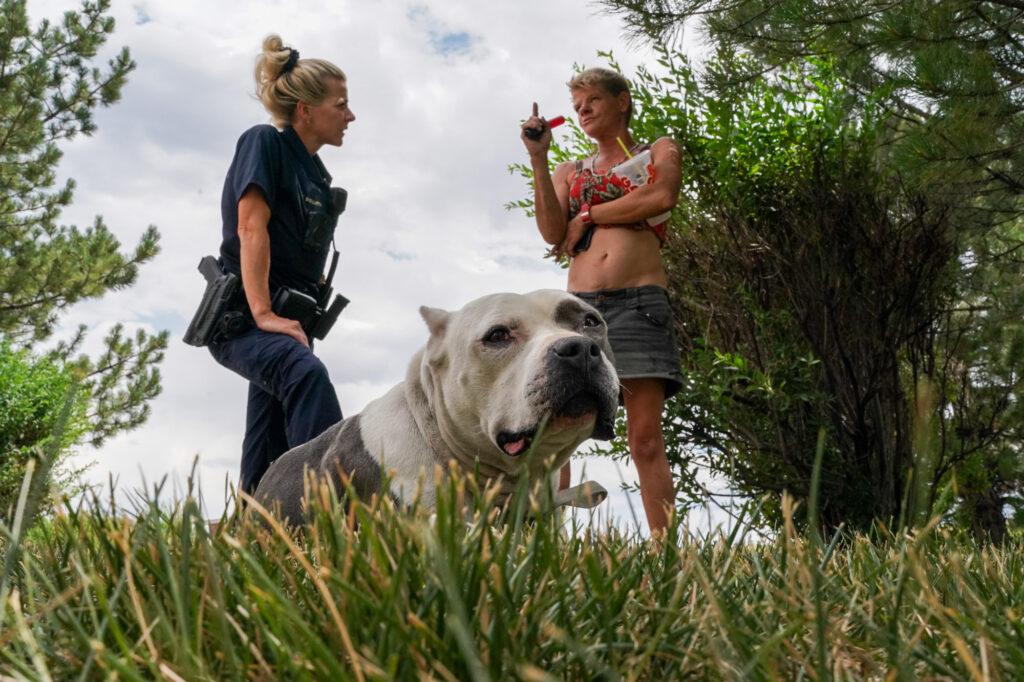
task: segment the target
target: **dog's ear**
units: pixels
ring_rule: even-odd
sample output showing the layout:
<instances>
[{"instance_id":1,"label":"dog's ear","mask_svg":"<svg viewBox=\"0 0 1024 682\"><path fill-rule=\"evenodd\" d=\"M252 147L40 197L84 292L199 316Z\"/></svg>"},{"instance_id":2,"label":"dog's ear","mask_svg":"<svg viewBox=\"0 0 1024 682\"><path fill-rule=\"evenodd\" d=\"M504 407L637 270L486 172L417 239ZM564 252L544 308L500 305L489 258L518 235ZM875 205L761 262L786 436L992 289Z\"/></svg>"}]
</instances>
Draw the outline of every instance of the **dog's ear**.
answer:
<instances>
[{"instance_id":1,"label":"dog's ear","mask_svg":"<svg viewBox=\"0 0 1024 682\"><path fill-rule=\"evenodd\" d=\"M430 366L437 367L445 362L446 356L443 343L451 313L442 309L421 306L419 310L422 317L426 323L431 335L426 345L425 359Z\"/></svg>"},{"instance_id":2,"label":"dog's ear","mask_svg":"<svg viewBox=\"0 0 1024 682\"><path fill-rule=\"evenodd\" d=\"M432 337L441 337L445 334L450 316L449 312L442 309L425 306L420 306L419 311L429 330Z\"/></svg>"}]
</instances>

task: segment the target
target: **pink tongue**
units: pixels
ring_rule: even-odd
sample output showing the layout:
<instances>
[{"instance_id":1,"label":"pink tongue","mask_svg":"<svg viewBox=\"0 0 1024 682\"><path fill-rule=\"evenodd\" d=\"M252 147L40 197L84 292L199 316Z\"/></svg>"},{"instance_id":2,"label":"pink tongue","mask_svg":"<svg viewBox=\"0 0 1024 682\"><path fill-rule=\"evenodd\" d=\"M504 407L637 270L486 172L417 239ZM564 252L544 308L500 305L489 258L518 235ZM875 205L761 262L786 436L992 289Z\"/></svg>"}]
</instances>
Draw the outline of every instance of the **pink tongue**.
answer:
<instances>
[{"instance_id":1,"label":"pink tongue","mask_svg":"<svg viewBox=\"0 0 1024 682\"><path fill-rule=\"evenodd\" d=\"M509 455L516 455L524 449L526 438L521 438L521 439L511 442L505 444L504 449Z\"/></svg>"}]
</instances>

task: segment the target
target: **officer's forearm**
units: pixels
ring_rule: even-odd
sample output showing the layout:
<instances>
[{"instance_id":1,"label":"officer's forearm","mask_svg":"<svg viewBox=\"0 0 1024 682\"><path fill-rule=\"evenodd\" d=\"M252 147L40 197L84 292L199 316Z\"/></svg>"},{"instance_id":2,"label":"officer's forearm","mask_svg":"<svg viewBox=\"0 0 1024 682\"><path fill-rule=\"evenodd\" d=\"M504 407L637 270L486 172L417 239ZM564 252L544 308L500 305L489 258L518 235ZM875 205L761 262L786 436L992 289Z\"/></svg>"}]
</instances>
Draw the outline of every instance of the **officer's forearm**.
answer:
<instances>
[{"instance_id":1,"label":"officer's forearm","mask_svg":"<svg viewBox=\"0 0 1024 682\"><path fill-rule=\"evenodd\" d=\"M240 254L242 281L247 301L255 321L271 312L271 302L269 290L270 244L269 236L265 225L261 225L256 221L244 221L239 223L238 231L240 242Z\"/></svg>"}]
</instances>

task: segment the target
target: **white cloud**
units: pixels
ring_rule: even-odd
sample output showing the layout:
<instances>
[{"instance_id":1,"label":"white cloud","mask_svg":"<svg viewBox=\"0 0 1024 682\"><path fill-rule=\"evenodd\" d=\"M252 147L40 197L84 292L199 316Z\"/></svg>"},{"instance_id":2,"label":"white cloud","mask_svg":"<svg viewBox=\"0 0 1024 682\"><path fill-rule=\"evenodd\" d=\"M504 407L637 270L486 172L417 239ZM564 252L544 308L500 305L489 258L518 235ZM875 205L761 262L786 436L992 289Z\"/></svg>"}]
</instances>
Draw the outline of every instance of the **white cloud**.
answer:
<instances>
[{"instance_id":1,"label":"white cloud","mask_svg":"<svg viewBox=\"0 0 1024 682\"><path fill-rule=\"evenodd\" d=\"M298 8L269 0L212 3L193 0L113 1L117 26L105 56L128 44L138 65L116 106L96 113L97 133L68 145L60 173L79 182L75 199L63 221L85 225L99 214L129 248L149 223L160 228L162 253L142 271L135 287L74 308L64 325L89 324L97 337L114 321L170 328L173 338L162 369L164 389L146 425L80 457L96 462L89 479L104 483L111 473L126 487L168 476L183 483L195 456L210 514L219 513L225 476L236 479L246 392L244 381L215 364L205 351L187 347L179 340L204 286L195 268L199 258L220 245L220 188L238 136L249 126L269 120L252 93L252 66L264 34L276 32L305 56L328 58L346 71L356 118L341 149L327 148L321 154L336 182L350 190L349 206L337 229L342 262L334 286L353 301L330 337L317 348L331 372L345 414L352 414L403 377L408 359L426 338L417 310L419 304L455 308L485 293L564 287L565 272L540 256L545 249L530 218L503 210L504 202L525 196L525 183L505 171L508 163L526 160L517 129L535 100L547 116L571 113L565 84L574 63L598 64L597 49L613 49L627 72L639 63L653 64L649 54L625 47L618 22L584 1L505 3L312 1ZM34 22L78 6L63 0L36 0L29 6ZM590 476L616 491L620 480L612 462L590 461ZM616 492L605 508L630 525L629 498Z\"/></svg>"}]
</instances>

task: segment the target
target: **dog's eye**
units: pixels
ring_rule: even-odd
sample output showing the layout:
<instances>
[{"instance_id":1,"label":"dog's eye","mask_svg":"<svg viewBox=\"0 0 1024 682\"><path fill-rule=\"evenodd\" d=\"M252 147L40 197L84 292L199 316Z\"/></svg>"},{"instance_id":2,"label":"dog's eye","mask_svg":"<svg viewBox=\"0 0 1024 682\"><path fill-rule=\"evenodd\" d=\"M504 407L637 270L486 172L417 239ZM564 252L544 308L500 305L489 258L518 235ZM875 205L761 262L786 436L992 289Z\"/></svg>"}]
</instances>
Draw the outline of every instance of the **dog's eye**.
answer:
<instances>
[{"instance_id":1,"label":"dog's eye","mask_svg":"<svg viewBox=\"0 0 1024 682\"><path fill-rule=\"evenodd\" d=\"M483 343L494 345L499 345L508 343L512 341L512 334L508 327L502 326L495 326L488 331L483 338Z\"/></svg>"},{"instance_id":2,"label":"dog's eye","mask_svg":"<svg viewBox=\"0 0 1024 682\"><path fill-rule=\"evenodd\" d=\"M583 327L595 327L600 326L601 322L600 318L596 315L590 313L585 316L583 320Z\"/></svg>"}]
</instances>

